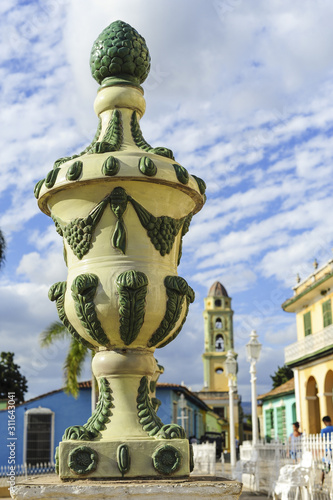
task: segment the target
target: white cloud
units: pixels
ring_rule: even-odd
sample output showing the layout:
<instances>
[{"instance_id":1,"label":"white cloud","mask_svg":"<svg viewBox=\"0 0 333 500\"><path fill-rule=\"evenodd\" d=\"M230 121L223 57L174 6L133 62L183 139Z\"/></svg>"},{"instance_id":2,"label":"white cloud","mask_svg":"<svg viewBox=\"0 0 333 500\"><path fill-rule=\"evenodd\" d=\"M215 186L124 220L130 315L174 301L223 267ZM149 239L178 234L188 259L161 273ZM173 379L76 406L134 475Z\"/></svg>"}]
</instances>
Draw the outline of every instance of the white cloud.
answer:
<instances>
[{"instance_id":1,"label":"white cloud","mask_svg":"<svg viewBox=\"0 0 333 500\"><path fill-rule=\"evenodd\" d=\"M175 152L177 160L191 172L207 180L207 205L193 220L190 233L186 236L180 272L196 289L198 297L180 338L156 355L174 368L176 357L180 367L166 371L165 379L199 387L202 382L201 361L203 326L201 315L203 299L211 283L217 279L222 281L233 296L237 344L242 350L249 327L255 323L262 329L264 346L261 365L271 371L273 362L283 364L283 344L287 343L292 319L280 311L279 298L287 293L297 271L307 275L312 258L328 259L333 237L327 228L327 214L332 212L331 190L332 166L333 92L331 50L333 5L325 1L315 2L296 0L292 3L258 0L229 3L192 0L177 1L96 0L93 9L89 0L53 0L44 4L20 4L16 1L4 0L0 8L1 111L0 227L6 234L9 248L4 277L11 291L3 291L5 303L10 310L10 302L19 304L27 319L6 313L6 347L10 348L14 332L29 323L29 329L38 331L55 316L54 305L48 303L47 289L50 284L66 277L60 238L38 209L32 194L34 183L46 175L57 158L81 150L93 137L97 121L92 109L97 87L90 74L89 55L92 43L105 26L118 18L132 24L146 39L152 55L152 72L146 83L147 112L141 123L145 138L154 145L167 146ZM270 388L267 373L258 366L263 392ZM242 391L248 384L244 369L240 367ZM18 354L23 364L29 360L22 347ZM34 384L41 384L41 376L34 375ZM34 345L33 333L24 340ZM271 293L278 288L281 292L276 299ZM39 310L35 305L34 296L38 298ZM184 371L183 357L188 361Z\"/></svg>"},{"instance_id":2,"label":"white cloud","mask_svg":"<svg viewBox=\"0 0 333 500\"><path fill-rule=\"evenodd\" d=\"M52 251L47 254L44 258L38 252L34 252L24 255L21 260L17 269L17 274L22 275L30 281L37 283L46 283L50 285L58 281L66 280L67 272L63 260L62 254L58 251Z\"/></svg>"}]
</instances>

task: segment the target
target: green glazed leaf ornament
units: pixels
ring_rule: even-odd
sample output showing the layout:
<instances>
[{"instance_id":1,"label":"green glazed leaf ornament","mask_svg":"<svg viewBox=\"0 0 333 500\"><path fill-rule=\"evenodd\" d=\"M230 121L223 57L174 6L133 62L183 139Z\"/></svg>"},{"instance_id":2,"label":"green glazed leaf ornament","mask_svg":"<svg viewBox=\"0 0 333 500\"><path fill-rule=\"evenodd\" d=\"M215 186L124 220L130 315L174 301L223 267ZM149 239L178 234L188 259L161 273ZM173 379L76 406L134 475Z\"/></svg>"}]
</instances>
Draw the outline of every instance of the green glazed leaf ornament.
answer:
<instances>
[{"instance_id":1,"label":"green glazed leaf ornament","mask_svg":"<svg viewBox=\"0 0 333 500\"><path fill-rule=\"evenodd\" d=\"M124 255L126 250L126 231L123 219L123 215L125 212L127 207L128 199L127 195L124 189L120 187L116 187L112 192L109 197L110 205L112 211L117 219L115 230L112 237L112 246L120 250Z\"/></svg>"},{"instance_id":2,"label":"green glazed leaf ornament","mask_svg":"<svg viewBox=\"0 0 333 500\"><path fill-rule=\"evenodd\" d=\"M143 430L148 433L149 436L155 436L158 432L163 426L161 419L157 416L151 403L149 395L149 389L148 376L141 377L140 385L138 391L137 401L137 405L139 421L142 426Z\"/></svg>"},{"instance_id":3,"label":"green glazed leaf ornament","mask_svg":"<svg viewBox=\"0 0 333 500\"><path fill-rule=\"evenodd\" d=\"M152 153L174 160L173 152L169 149L164 147L160 147L154 148L148 143L146 141L143 136L137 117L136 111L133 111L131 119L131 129L132 137L137 147L146 151Z\"/></svg>"},{"instance_id":4,"label":"green glazed leaf ornament","mask_svg":"<svg viewBox=\"0 0 333 500\"><path fill-rule=\"evenodd\" d=\"M184 316L182 321L179 326L173 334L169 337L162 344L158 345L158 349L166 346L167 345L177 337L181 331L183 326L186 321L187 316L188 314L190 303L193 303L195 299L195 294L193 290L189 285L188 288L186 296L186 308Z\"/></svg>"},{"instance_id":5,"label":"green glazed leaf ornament","mask_svg":"<svg viewBox=\"0 0 333 500\"><path fill-rule=\"evenodd\" d=\"M56 181L60 168L56 168L56 169L50 171L47 175L45 179L45 185L48 189L53 187Z\"/></svg>"},{"instance_id":6,"label":"green glazed leaf ornament","mask_svg":"<svg viewBox=\"0 0 333 500\"><path fill-rule=\"evenodd\" d=\"M67 282L58 282L51 286L48 295L50 300L56 302L56 306L59 318L65 327L73 337L76 341L80 342L83 346L87 347L92 350L97 349L94 346L78 334L76 330L69 321L64 308L65 294L67 286Z\"/></svg>"},{"instance_id":7,"label":"green glazed leaf ornament","mask_svg":"<svg viewBox=\"0 0 333 500\"><path fill-rule=\"evenodd\" d=\"M94 302L94 298L99 284L99 280L97 276L93 274L80 274L73 281L71 289L77 315L86 331L89 336L99 344L105 346L109 346L109 341L98 319Z\"/></svg>"},{"instance_id":8,"label":"green glazed leaf ornament","mask_svg":"<svg viewBox=\"0 0 333 500\"><path fill-rule=\"evenodd\" d=\"M81 153L72 155L72 156L60 158L61 159L56 160L53 167L54 169L59 167L63 164L67 162L80 157L91 152L93 152L92 151L100 136L102 128L102 123L100 118L97 129L97 130L92 142L84 149Z\"/></svg>"},{"instance_id":9,"label":"green glazed leaf ornament","mask_svg":"<svg viewBox=\"0 0 333 500\"><path fill-rule=\"evenodd\" d=\"M206 190L206 183L200 178L192 174L192 176L195 180L198 186L199 190L202 195L204 195Z\"/></svg>"},{"instance_id":10,"label":"green glazed leaf ornament","mask_svg":"<svg viewBox=\"0 0 333 500\"><path fill-rule=\"evenodd\" d=\"M72 426L67 428L62 438L63 441L70 440L79 440L87 441L95 439L100 435L100 432L106 428L106 424L109 422L112 415L113 401L112 391L108 381L105 377L100 378L99 391L99 399L95 410L92 415L88 420L87 423L82 426Z\"/></svg>"},{"instance_id":11,"label":"green glazed leaf ornament","mask_svg":"<svg viewBox=\"0 0 333 500\"><path fill-rule=\"evenodd\" d=\"M82 172L83 166L83 165L82 161L76 161L67 169L66 179L72 181L77 180L80 176Z\"/></svg>"},{"instance_id":12,"label":"green glazed leaf ornament","mask_svg":"<svg viewBox=\"0 0 333 500\"><path fill-rule=\"evenodd\" d=\"M120 336L125 345L130 345L137 337L140 331L144 321L145 311L145 303L148 287L148 277L143 273L135 270L123 272L118 276L116 284L119 295Z\"/></svg>"},{"instance_id":13,"label":"green glazed leaf ornament","mask_svg":"<svg viewBox=\"0 0 333 500\"><path fill-rule=\"evenodd\" d=\"M120 169L120 165L119 160L112 156L109 156L105 161L102 166L102 173L106 176L113 176L117 175Z\"/></svg>"},{"instance_id":14,"label":"green glazed leaf ornament","mask_svg":"<svg viewBox=\"0 0 333 500\"><path fill-rule=\"evenodd\" d=\"M124 444L121 445L117 447L117 465L123 477L125 473L129 471L130 467L130 454L128 445Z\"/></svg>"},{"instance_id":15,"label":"green glazed leaf ornament","mask_svg":"<svg viewBox=\"0 0 333 500\"><path fill-rule=\"evenodd\" d=\"M173 165L178 181L185 185L188 184L189 180L189 174L187 170L185 168L178 164L173 164Z\"/></svg>"},{"instance_id":16,"label":"green glazed leaf ornament","mask_svg":"<svg viewBox=\"0 0 333 500\"><path fill-rule=\"evenodd\" d=\"M153 347L165 339L174 328L181 315L184 301L190 287L189 287L187 283L183 278L176 276L167 276L164 281L166 291L168 298L165 315L161 323L148 342L148 347Z\"/></svg>"},{"instance_id":17,"label":"green glazed leaf ornament","mask_svg":"<svg viewBox=\"0 0 333 500\"><path fill-rule=\"evenodd\" d=\"M155 176L157 172L157 168L154 162L148 157L144 156L139 161L139 168L140 172L147 176L151 177Z\"/></svg>"}]
</instances>

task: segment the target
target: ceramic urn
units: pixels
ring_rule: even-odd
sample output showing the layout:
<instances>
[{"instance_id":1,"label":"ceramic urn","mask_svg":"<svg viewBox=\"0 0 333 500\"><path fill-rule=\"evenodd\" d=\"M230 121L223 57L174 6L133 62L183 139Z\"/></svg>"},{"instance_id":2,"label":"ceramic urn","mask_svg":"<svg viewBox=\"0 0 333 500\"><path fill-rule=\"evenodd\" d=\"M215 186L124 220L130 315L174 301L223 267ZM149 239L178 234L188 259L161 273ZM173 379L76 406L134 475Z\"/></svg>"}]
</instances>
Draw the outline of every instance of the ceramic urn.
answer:
<instances>
[{"instance_id":1,"label":"ceramic urn","mask_svg":"<svg viewBox=\"0 0 333 500\"><path fill-rule=\"evenodd\" d=\"M67 281L53 284L48 297L55 302L60 319L75 339L94 351L93 371L99 385L99 399L96 409L87 423L66 429L55 458L61 479L157 477L181 477L190 474L190 446L183 429L176 424L163 424L157 415L156 398L152 398L160 369L154 357L154 350L165 346L179 334L186 319L190 303L194 301L194 292L185 280L176 274L182 253L182 238L188 230L192 216L202 208L205 200L205 183L192 175L176 161L171 150L164 147L152 147L144 138L139 123L145 111L145 101L141 85L148 75L150 67L150 56L144 39L128 24L117 20L103 31L93 45L90 61L92 75L100 85L94 106L99 122L96 134L91 144L82 152L56 161L52 170L34 188L40 209L53 219L56 230L63 239L65 260L68 268Z\"/></svg>"}]
</instances>

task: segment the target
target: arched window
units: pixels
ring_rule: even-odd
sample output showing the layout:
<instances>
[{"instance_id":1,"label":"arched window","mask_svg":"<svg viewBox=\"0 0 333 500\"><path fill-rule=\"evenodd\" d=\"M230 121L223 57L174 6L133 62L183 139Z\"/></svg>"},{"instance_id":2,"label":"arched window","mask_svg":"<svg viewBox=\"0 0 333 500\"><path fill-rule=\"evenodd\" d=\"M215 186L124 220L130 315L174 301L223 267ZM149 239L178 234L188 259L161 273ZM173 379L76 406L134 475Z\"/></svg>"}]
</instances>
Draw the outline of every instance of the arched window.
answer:
<instances>
[{"instance_id":1,"label":"arched window","mask_svg":"<svg viewBox=\"0 0 333 500\"><path fill-rule=\"evenodd\" d=\"M315 434L319 433L321 428L319 403L317 382L313 376L310 376L307 382L306 389L306 397L308 405L308 426L306 430L308 434Z\"/></svg>"},{"instance_id":2,"label":"arched window","mask_svg":"<svg viewBox=\"0 0 333 500\"><path fill-rule=\"evenodd\" d=\"M222 322L221 318L217 318L215 324L215 328L217 329L221 329L222 327Z\"/></svg>"},{"instance_id":3,"label":"arched window","mask_svg":"<svg viewBox=\"0 0 333 500\"><path fill-rule=\"evenodd\" d=\"M215 373L218 374L222 374L223 372L223 368L219 367L217 369L216 367Z\"/></svg>"},{"instance_id":4,"label":"arched window","mask_svg":"<svg viewBox=\"0 0 333 500\"><path fill-rule=\"evenodd\" d=\"M218 351L224 351L224 340L222 335L220 334L218 335L217 335L215 343L215 350Z\"/></svg>"},{"instance_id":5,"label":"arched window","mask_svg":"<svg viewBox=\"0 0 333 500\"><path fill-rule=\"evenodd\" d=\"M215 307L221 307L222 304L221 299L216 299L215 302Z\"/></svg>"}]
</instances>

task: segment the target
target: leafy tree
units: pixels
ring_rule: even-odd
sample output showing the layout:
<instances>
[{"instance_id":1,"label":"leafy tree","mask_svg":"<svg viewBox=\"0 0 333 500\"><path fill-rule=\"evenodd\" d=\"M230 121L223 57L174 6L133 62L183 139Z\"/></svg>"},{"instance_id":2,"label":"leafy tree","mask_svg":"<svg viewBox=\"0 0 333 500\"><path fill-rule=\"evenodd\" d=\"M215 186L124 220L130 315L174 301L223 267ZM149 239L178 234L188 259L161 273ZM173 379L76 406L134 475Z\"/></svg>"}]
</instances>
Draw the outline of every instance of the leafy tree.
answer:
<instances>
[{"instance_id":1,"label":"leafy tree","mask_svg":"<svg viewBox=\"0 0 333 500\"><path fill-rule=\"evenodd\" d=\"M79 393L79 389L78 378L81 374L85 360L89 354L89 349L76 340L75 340L62 323L55 321L43 332L41 333L40 342L42 347L47 347L59 340L70 339L70 343L63 367L65 382L64 390L67 394L71 394L76 398Z\"/></svg>"},{"instance_id":2,"label":"leafy tree","mask_svg":"<svg viewBox=\"0 0 333 500\"><path fill-rule=\"evenodd\" d=\"M14 353L10 352L1 352L0 357L0 399L7 399L8 396L8 392L15 392L15 398L17 403L20 403L24 401L24 394L28 391L27 381L26 377L20 373L20 367L14 363Z\"/></svg>"},{"instance_id":3,"label":"leafy tree","mask_svg":"<svg viewBox=\"0 0 333 500\"><path fill-rule=\"evenodd\" d=\"M281 367L279 365L278 368L274 374L275 375L270 375L271 378L273 382L272 387L273 385L273 389L281 385L294 377L293 370L289 367L285 365Z\"/></svg>"}]
</instances>

